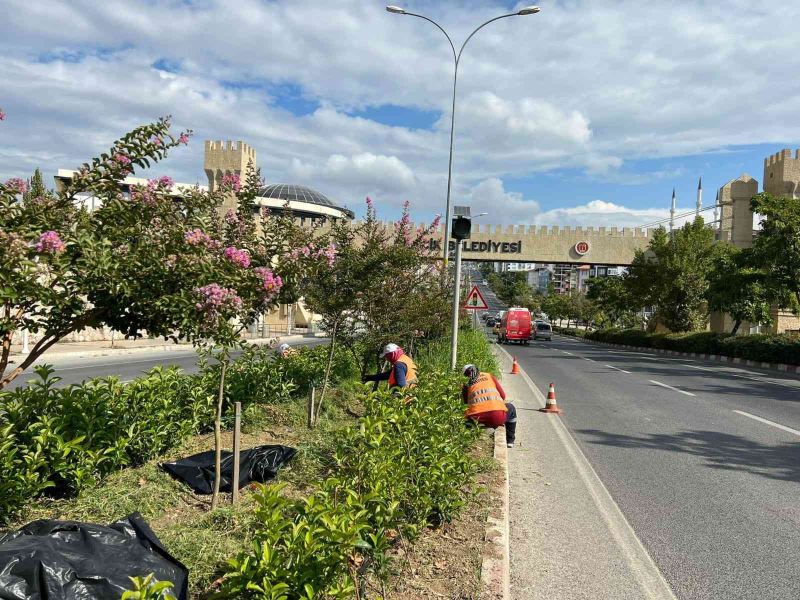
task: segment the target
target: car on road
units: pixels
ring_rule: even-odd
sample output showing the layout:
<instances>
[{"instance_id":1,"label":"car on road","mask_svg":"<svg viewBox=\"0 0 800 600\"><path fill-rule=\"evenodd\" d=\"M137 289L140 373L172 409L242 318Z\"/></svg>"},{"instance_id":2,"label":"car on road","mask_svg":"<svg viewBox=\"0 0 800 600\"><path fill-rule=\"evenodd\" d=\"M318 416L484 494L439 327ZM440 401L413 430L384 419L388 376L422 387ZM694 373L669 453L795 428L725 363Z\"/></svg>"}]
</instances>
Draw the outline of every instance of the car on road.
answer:
<instances>
[{"instance_id":1,"label":"car on road","mask_svg":"<svg viewBox=\"0 0 800 600\"><path fill-rule=\"evenodd\" d=\"M553 340L552 339L552 328L550 324L542 321L535 321L533 329L533 339L536 340L541 339L549 341Z\"/></svg>"},{"instance_id":2,"label":"car on road","mask_svg":"<svg viewBox=\"0 0 800 600\"><path fill-rule=\"evenodd\" d=\"M505 311L500 323L498 338L499 343L510 343L515 342L526 345L529 343L532 333L532 323L530 311L526 308L517 307L513 307Z\"/></svg>"},{"instance_id":3,"label":"car on road","mask_svg":"<svg viewBox=\"0 0 800 600\"><path fill-rule=\"evenodd\" d=\"M486 317L485 321L487 326L490 327L494 327L497 321L495 317L490 315Z\"/></svg>"}]
</instances>

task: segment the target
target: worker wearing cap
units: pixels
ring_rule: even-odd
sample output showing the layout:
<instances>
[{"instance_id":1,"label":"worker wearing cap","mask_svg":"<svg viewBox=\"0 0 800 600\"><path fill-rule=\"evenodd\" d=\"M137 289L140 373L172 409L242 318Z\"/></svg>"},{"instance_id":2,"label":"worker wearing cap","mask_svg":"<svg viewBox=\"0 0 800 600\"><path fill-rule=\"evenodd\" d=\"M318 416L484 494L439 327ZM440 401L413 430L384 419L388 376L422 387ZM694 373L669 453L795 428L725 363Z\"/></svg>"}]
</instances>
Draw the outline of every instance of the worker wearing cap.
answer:
<instances>
[{"instance_id":1,"label":"worker wearing cap","mask_svg":"<svg viewBox=\"0 0 800 600\"><path fill-rule=\"evenodd\" d=\"M365 382L372 381L382 381L387 380L390 388L412 388L416 386L417 382L417 368L414 362L397 344L389 343L383 349L381 357L389 361L391 365L391 369L387 371L373 375L365 376L361 380Z\"/></svg>"},{"instance_id":2,"label":"worker wearing cap","mask_svg":"<svg viewBox=\"0 0 800 600\"><path fill-rule=\"evenodd\" d=\"M281 358L287 358L297 354L297 351L291 347L288 343L283 343L278 346L278 353Z\"/></svg>"},{"instance_id":3,"label":"worker wearing cap","mask_svg":"<svg viewBox=\"0 0 800 600\"><path fill-rule=\"evenodd\" d=\"M482 372L473 364L466 364L463 369L463 373L468 379L468 383L463 386L462 395L464 402L467 406L464 417L475 421L486 427L495 428L505 424L507 448L514 448L517 416L516 409L513 404L505 402L506 396L504 391L498 380L490 373Z\"/></svg>"}]
</instances>

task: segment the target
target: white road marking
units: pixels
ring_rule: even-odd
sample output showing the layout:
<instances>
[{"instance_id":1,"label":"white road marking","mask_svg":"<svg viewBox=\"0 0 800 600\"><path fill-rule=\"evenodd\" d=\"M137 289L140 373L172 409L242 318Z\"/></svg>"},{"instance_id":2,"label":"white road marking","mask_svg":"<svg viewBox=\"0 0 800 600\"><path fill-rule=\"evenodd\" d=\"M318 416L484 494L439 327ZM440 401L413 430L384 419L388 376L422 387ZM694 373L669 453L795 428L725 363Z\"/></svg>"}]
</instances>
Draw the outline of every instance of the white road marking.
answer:
<instances>
[{"instance_id":1,"label":"white road marking","mask_svg":"<svg viewBox=\"0 0 800 600\"><path fill-rule=\"evenodd\" d=\"M687 364L683 366L699 370L706 371L723 375L727 375L738 378L761 382L792 389L800 389L800 385L795 385L762 377L755 377L742 374L743 373L754 373L749 371L734 372L721 369L702 367Z\"/></svg>"},{"instance_id":2,"label":"white road marking","mask_svg":"<svg viewBox=\"0 0 800 600\"><path fill-rule=\"evenodd\" d=\"M100 367L121 365L126 366L130 364L148 363L155 362L166 362L165 357L163 356L159 358L153 358L148 360L128 361L121 360L75 367L61 368L57 368L57 372ZM179 355L174 358L197 356L193 351L185 353L180 351L174 351L171 356ZM109 358L114 358L113 356L109 356Z\"/></svg>"},{"instance_id":3,"label":"white road marking","mask_svg":"<svg viewBox=\"0 0 800 600\"><path fill-rule=\"evenodd\" d=\"M631 374L631 372L611 365L604 365L607 367L624 373Z\"/></svg>"},{"instance_id":4,"label":"white road marking","mask_svg":"<svg viewBox=\"0 0 800 600\"><path fill-rule=\"evenodd\" d=\"M568 351L562 350L562 352L568 355L573 356L574 356L574 354Z\"/></svg>"},{"instance_id":5,"label":"white road marking","mask_svg":"<svg viewBox=\"0 0 800 600\"><path fill-rule=\"evenodd\" d=\"M679 389L659 381L653 380L647 380L650 382L657 385L667 388L685 395L695 397L696 395L690 392Z\"/></svg>"},{"instance_id":6,"label":"white road marking","mask_svg":"<svg viewBox=\"0 0 800 600\"><path fill-rule=\"evenodd\" d=\"M779 429L793 434L800 437L800 431L774 422L752 414L743 411L737 410L733 410L733 412L752 419Z\"/></svg>"},{"instance_id":7,"label":"white road marking","mask_svg":"<svg viewBox=\"0 0 800 600\"><path fill-rule=\"evenodd\" d=\"M580 357L583 358L585 360L592 362L596 362L592 359L587 357Z\"/></svg>"}]
</instances>

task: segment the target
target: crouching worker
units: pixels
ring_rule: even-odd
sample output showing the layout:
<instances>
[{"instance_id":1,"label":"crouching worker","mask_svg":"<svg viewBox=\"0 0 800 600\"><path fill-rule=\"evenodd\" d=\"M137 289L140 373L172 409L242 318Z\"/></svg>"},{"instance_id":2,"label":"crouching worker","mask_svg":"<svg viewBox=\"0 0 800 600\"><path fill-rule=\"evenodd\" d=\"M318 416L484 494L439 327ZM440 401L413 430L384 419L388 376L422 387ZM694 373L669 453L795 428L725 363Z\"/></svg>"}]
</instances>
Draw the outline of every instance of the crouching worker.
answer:
<instances>
[{"instance_id":1,"label":"crouching worker","mask_svg":"<svg viewBox=\"0 0 800 600\"><path fill-rule=\"evenodd\" d=\"M297 355L297 350L293 349L288 343L283 343L278 346L277 350L278 354L281 358L287 358L291 356Z\"/></svg>"},{"instance_id":2,"label":"crouching worker","mask_svg":"<svg viewBox=\"0 0 800 600\"><path fill-rule=\"evenodd\" d=\"M391 365L390 370L376 374L362 377L363 382L374 381L372 382L388 381L389 388L412 388L416 386L417 382L417 368L413 360L397 345L393 343L389 343L384 348L380 357L386 359Z\"/></svg>"},{"instance_id":3,"label":"crouching worker","mask_svg":"<svg viewBox=\"0 0 800 600\"><path fill-rule=\"evenodd\" d=\"M462 395L467 407L465 413L465 417L473 420L488 428L495 428L505 424L507 448L514 448L517 414L513 404L505 402L506 395L500 384L492 374L481 372L474 364L466 364L463 369L463 373L468 379L468 383L463 386Z\"/></svg>"}]
</instances>

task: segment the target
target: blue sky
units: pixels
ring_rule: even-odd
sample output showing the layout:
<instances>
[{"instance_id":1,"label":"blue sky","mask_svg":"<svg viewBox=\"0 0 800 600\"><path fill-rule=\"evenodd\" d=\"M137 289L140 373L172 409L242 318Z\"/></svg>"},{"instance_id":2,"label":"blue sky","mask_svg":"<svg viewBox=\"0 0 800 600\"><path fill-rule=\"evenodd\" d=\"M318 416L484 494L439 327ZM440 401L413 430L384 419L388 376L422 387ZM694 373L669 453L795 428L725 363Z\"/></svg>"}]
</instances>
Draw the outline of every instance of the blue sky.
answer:
<instances>
[{"instance_id":1,"label":"blue sky","mask_svg":"<svg viewBox=\"0 0 800 600\"><path fill-rule=\"evenodd\" d=\"M24 176L40 165L49 177L58 168L72 168L103 150L127 130L165 114L173 115L176 127L196 130L194 142L153 170L181 181L202 181L202 139L242 139L255 146L266 181L304 183L361 212L365 195L374 197L382 215L393 219L407 199L419 221L444 211L453 63L442 33L421 19L387 13L381 1L260 0L177 2L172 0L116 1L0 0L0 77L11 84L0 89L0 106L9 116L0 126L0 177ZM667 217L673 186L681 209L693 209L698 177L703 176L705 205L712 202L717 187L745 172L761 181L764 157L785 147L800 147L800 54L796 50L796 23L800 21L800 3L684 0L678 12L671 0L555 1L542 2L541 14L499 20L479 32L464 52L459 74L453 185L454 202L490 212L494 222L570 225L640 225ZM477 24L523 5L485 0L412 1L404 5L437 20L459 44Z\"/></svg>"}]
</instances>

